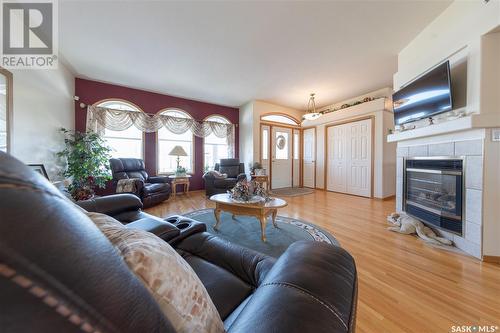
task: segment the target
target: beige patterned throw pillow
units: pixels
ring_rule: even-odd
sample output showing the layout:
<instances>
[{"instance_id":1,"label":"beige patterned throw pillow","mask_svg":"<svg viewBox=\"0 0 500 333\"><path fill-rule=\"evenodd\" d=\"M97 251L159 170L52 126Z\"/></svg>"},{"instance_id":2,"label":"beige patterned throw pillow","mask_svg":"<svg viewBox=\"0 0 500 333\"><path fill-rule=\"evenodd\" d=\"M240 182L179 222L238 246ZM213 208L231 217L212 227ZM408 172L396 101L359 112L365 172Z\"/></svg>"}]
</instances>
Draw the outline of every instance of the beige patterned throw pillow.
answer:
<instances>
[{"instance_id":1,"label":"beige patterned throw pillow","mask_svg":"<svg viewBox=\"0 0 500 333\"><path fill-rule=\"evenodd\" d=\"M88 215L98 227L108 238L111 242L120 252L129 267L148 289L159 304L165 315L173 325L177 332L188 333L202 332L213 333L224 332L223 324L218 313L205 288L191 267L169 244L152 234L144 231L125 228L121 223L106 215L95 213L88 213Z\"/></svg>"}]
</instances>

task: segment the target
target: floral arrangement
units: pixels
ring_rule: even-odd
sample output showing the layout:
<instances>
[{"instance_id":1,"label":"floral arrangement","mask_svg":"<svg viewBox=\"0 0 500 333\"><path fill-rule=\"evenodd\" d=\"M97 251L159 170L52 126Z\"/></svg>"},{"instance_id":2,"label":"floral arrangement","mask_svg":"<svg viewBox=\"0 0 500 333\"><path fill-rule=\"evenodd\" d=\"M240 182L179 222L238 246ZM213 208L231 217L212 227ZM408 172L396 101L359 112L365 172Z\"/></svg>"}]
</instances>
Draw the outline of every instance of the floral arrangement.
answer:
<instances>
[{"instance_id":1,"label":"floral arrangement","mask_svg":"<svg viewBox=\"0 0 500 333\"><path fill-rule=\"evenodd\" d=\"M187 169L181 166L178 166L175 173L177 177L178 176L185 176L187 172Z\"/></svg>"},{"instance_id":2,"label":"floral arrangement","mask_svg":"<svg viewBox=\"0 0 500 333\"><path fill-rule=\"evenodd\" d=\"M337 111L343 109L353 106L368 102L375 100L377 98L371 97L366 97L361 100L360 100L350 103L343 104L339 107L331 109L324 110L319 112L321 114L325 114Z\"/></svg>"},{"instance_id":3,"label":"floral arrangement","mask_svg":"<svg viewBox=\"0 0 500 333\"><path fill-rule=\"evenodd\" d=\"M249 181L245 179L240 181L236 184L234 188L228 191L232 200L243 201L247 202L252 200L256 196L263 198L266 202L270 200L270 198L266 190L261 183L254 181Z\"/></svg>"},{"instance_id":4,"label":"floral arrangement","mask_svg":"<svg viewBox=\"0 0 500 333\"><path fill-rule=\"evenodd\" d=\"M262 164L258 162L254 162L252 165L252 163L248 164L250 165L250 173L253 174L255 173L255 170L260 169L262 169Z\"/></svg>"}]
</instances>

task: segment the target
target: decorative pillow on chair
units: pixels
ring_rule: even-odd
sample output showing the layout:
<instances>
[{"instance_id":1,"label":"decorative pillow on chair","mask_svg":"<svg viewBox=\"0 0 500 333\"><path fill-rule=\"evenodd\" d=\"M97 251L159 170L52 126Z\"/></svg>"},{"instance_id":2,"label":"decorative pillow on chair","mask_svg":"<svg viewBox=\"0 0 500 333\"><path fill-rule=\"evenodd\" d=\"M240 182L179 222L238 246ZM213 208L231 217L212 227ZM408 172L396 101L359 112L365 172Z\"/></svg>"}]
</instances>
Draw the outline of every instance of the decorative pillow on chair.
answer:
<instances>
[{"instance_id":1,"label":"decorative pillow on chair","mask_svg":"<svg viewBox=\"0 0 500 333\"><path fill-rule=\"evenodd\" d=\"M195 273L189 265L170 245L154 235L145 231L129 229L111 217L103 214L93 213L86 213L119 251L129 267L148 289L159 304L164 314L172 324L177 332L190 333L202 332L213 333L224 332L224 326L216 309L205 288Z\"/></svg>"},{"instance_id":2,"label":"decorative pillow on chair","mask_svg":"<svg viewBox=\"0 0 500 333\"><path fill-rule=\"evenodd\" d=\"M116 193L137 193L137 188L136 183L137 179L133 178L129 179L122 179L118 180L116 189Z\"/></svg>"}]
</instances>

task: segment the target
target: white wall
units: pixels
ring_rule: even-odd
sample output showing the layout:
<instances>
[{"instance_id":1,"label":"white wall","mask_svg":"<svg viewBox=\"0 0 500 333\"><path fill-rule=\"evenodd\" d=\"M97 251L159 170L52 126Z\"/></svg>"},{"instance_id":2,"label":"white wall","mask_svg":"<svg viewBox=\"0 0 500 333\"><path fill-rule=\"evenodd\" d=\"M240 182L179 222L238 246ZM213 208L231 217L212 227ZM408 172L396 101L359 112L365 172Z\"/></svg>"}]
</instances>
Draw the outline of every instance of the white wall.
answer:
<instances>
[{"instance_id":1,"label":"white wall","mask_svg":"<svg viewBox=\"0 0 500 333\"><path fill-rule=\"evenodd\" d=\"M317 188L325 188L325 125L352 120L362 117L369 116L374 116L374 186L373 193L375 198L384 198L395 195L395 185L396 145L393 143L388 143L386 137L388 130L394 127L393 120L393 116L390 105L390 98L392 95L392 88L385 88L328 106L321 109L334 108L346 103L350 103L368 97L376 97L381 98L376 100L326 114L315 120L302 122L304 127L316 126L316 147L317 151L316 166L316 184Z\"/></svg>"},{"instance_id":2,"label":"white wall","mask_svg":"<svg viewBox=\"0 0 500 333\"><path fill-rule=\"evenodd\" d=\"M69 129L74 129L74 85L75 79L72 73L60 63L58 70L13 70L13 121L11 154L27 164L44 164L51 180L60 178L59 173L61 169L61 164L55 155L64 145L63 137L58 130L62 127Z\"/></svg>"},{"instance_id":3,"label":"white wall","mask_svg":"<svg viewBox=\"0 0 500 333\"><path fill-rule=\"evenodd\" d=\"M481 1L455 1L449 7L410 42L398 55L398 71L394 76L394 85L395 89L403 85L439 63L449 59L452 64L462 61L467 61L467 73L466 77L467 85L466 106L468 113L480 113L481 61L481 36L492 30L500 24L500 1L493 0L488 3Z\"/></svg>"},{"instance_id":4,"label":"white wall","mask_svg":"<svg viewBox=\"0 0 500 333\"><path fill-rule=\"evenodd\" d=\"M240 161L245 164L245 169L248 173L248 165L253 162L254 151L253 140L254 136L253 109L253 102L249 102L239 108L239 155Z\"/></svg>"}]
</instances>

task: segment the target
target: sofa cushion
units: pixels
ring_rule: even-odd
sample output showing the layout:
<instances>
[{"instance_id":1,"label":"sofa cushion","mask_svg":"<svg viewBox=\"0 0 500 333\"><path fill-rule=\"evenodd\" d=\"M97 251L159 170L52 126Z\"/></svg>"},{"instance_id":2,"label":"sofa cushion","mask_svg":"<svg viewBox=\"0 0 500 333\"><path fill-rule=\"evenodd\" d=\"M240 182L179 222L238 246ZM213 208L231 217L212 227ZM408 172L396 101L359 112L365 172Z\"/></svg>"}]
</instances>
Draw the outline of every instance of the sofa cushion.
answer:
<instances>
[{"instance_id":1,"label":"sofa cushion","mask_svg":"<svg viewBox=\"0 0 500 333\"><path fill-rule=\"evenodd\" d=\"M226 166L222 166L222 164L219 169L220 173L227 174L227 177L230 178L235 178L238 176L239 172L239 165Z\"/></svg>"},{"instance_id":2,"label":"sofa cushion","mask_svg":"<svg viewBox=\"0 0 500 333\"><path fill-rule=\"evenodd\" d=\"M170 190L170 185L165 183L153 183L155 184L150 183L146 183L143 191L144 195L148 195L161 192L166 192Z\"/></svg>"},{"instance_id":3,"label":"sofa cushion","mask_svg":"<svg viewBox=\"0 0 500 333\"><path fill-rule=\"evenodd\" d=\"M135 230L124 227L121 223L106 215L94 213L88 213L92 220L118 250L131 270L144 284L159 304L165 315L173 325L177 332L202 332L213 333L224 332L224 326L216 309L205 288L191 267L169 244L152 234L141 230Z\"/></svg>"}]
</instances>

